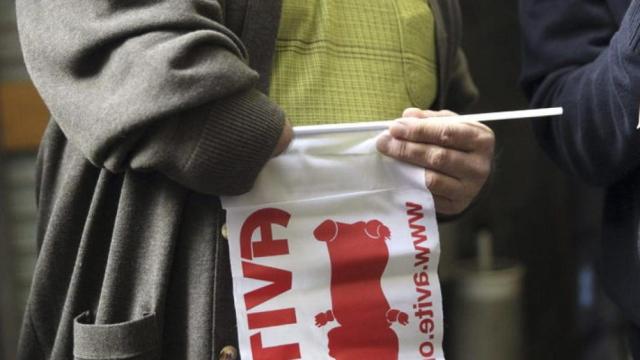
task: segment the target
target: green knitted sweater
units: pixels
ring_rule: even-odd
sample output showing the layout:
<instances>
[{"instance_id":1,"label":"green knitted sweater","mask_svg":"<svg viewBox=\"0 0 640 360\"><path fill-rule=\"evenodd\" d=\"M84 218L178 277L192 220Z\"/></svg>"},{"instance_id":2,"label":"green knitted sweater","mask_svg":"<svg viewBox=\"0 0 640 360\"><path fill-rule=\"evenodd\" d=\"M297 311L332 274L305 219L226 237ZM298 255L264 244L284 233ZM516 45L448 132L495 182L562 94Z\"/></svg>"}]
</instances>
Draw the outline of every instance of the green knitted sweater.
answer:
<instances>
[{"instance_id":1,"label":"green knitted sweater","mask_svg":"<svg viewBox=\"0 0 640 360\"><path fill-rule=\"evenodd\" d=\"M434 19L430 9L425 0L284 0L281 21L277 41L270 95L285 111L293 125L365 121L397 118L405 108L412 106L423 108L429 108L436 96L437 82Z\"/></svg>"}]
</instances>

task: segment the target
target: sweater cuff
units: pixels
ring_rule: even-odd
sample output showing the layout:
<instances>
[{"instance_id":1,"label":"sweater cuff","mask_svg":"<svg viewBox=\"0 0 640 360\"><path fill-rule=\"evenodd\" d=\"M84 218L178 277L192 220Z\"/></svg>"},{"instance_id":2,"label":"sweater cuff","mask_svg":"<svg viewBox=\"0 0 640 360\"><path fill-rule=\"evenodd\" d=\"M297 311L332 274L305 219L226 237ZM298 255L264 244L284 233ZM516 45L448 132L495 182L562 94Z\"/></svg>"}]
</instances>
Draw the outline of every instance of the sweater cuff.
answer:
<instances>
[{"instance_id":1,"label":"sweater cuff","mask_svg":"<svg viewBox=\"0 0 640 360\"><path fill-rule=\"evenodd\" d=\"M270 158L283 130L285 116L283 111L265 95L257 90L252 89L246 92L221 100L209 108L209 117L201 130L200 139L183 168L184 179L194 190L215 195L233 195L243 193L250 190L258 174L264 165Z\"/></svg>"}]
</instances>

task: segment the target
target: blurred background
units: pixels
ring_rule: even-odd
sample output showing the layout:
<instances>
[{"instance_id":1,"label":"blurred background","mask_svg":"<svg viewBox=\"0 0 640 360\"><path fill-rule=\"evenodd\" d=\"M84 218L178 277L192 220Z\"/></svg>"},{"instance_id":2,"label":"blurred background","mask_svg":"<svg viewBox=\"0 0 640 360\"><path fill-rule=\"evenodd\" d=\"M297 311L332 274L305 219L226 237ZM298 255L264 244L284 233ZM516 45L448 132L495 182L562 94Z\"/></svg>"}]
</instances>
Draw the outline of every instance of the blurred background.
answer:
<instances>
[{"instance_id":1,"label":"blurred background","mask_svg":"<svg viewBox=\"0 0 640 360\"><path fill-rule=\"evenodd\" d=\"M35 188L35 163L37 148L48 117L47 110L30 82L22 61L15 24L15 4L13 0L0 0L0 359L14 360L16 344L24 306L28 295L31 277L36 257L35 229L36 219Z\"/></svg>"},{"instance_id":2,"label":"blurred background","mask_svg":"<svg viewBox=\"0 0 640 360\"><path fill-rule=\"evenodd\" d=\"M602 193L562 173L537 147L528 121L514 121L491 125L497 135L497 159L492 185L479 204L459 220L442 225L440 230L443 249L440 272L444 290L446 327L445 346L449 359L597 359L626 360L625 324L602 292L596 269L600 228ZM0 0L0 359L13 359L24 306L36 257L35 228L35 161L38 144L47 120L47 110L30 82L22 61L16 32L13 0ZM517 0L462 0L465 25L464 43L473 73L481 92L481 99L472 112L509 110L526 108L527 104L517 84L520 58L519 30L517 20Z\"/></svg>"}]
</instances>

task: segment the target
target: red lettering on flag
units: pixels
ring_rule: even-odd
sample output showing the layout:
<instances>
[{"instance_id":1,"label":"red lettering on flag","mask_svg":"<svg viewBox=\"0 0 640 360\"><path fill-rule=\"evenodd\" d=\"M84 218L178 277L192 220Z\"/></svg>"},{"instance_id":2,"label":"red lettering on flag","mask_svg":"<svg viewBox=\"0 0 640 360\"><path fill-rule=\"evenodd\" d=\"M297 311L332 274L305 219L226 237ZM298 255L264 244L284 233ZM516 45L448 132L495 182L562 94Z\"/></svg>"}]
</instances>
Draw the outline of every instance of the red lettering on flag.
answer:
<instances>
[{"instance_id":1,"label":"red lettering on flag","mask_svg":"<svg viewBox=\"0 0 640 360\"><path fill-rule=\"evenodd\" d=\"M271 282L272 283L252 291L244 295L247 311L291 289L292 285L292 273L289 271L243 261L242 265L244 277Z\"/></svg>"},{"instance_id":2,"label":"red lettering on flag","mask_svg":"<svg viewBox=\"0 0 640 360\"><path fill-rule=\"evenodd\" d=\"M289 308L285 309L251 313L248 314L248 325L251 330L255 329L291 324L295 324L297 320L296 319L295 308Z\"/></svg>"},{"instance_id":3,"label":"red lettering on flag","mask_svg":"<svg viewBox=\"0 0 640 360\"><path fill-rule=\"evenodd\" d=\"M250 261L254 257L265 257L289 254L288 244L286 239L273 239L272 225L279 225L283 227L287 227L291 215L283 210L272 208L265 208L252 213L245 221L242 226L240 234L240 243L241 257ZM260 231L260 241L252 242L253 233L259 229Z\"/></svg>"},{"instance_id":4,"label":"red lettering on flag","mask_svg":"<svg viewBox=\"0 0 640 360\"><path fill-rule=\"evenodd\" d=\"M261 333L258 333L250 336L250 340L253 359L258 360L264 360L283 359L281 360L297 359L301 358L299 346L298 344L288 344L269 347L263 347Z\"/></svg>"}]
</instances>

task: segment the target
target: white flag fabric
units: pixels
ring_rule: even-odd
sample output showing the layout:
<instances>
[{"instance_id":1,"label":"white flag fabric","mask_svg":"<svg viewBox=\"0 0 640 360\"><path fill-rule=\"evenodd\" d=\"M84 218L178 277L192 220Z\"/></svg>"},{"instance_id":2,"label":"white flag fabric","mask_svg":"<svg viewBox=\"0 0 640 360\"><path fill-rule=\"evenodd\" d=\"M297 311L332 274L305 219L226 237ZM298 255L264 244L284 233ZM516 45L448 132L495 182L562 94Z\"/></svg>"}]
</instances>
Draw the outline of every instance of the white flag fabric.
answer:
<instances>
[{"instance_id":1,"label":"white flag fabric","mask_svg":"<svg viewBox=\"0 0 640 360\"><path fill-rule=\"evenodd\" d=\"M424 170L383 156L376 150L375 141L379 132L353 130L343 133L307 133L296 137L285 153L269 161L259 176L253 190L243 196L222 198L226 213L240 351L242 359L444 359L442 348L443 324L441 294L437 271L440 249L433 199L424 184Z\"/></svg>"}]
</instances>

